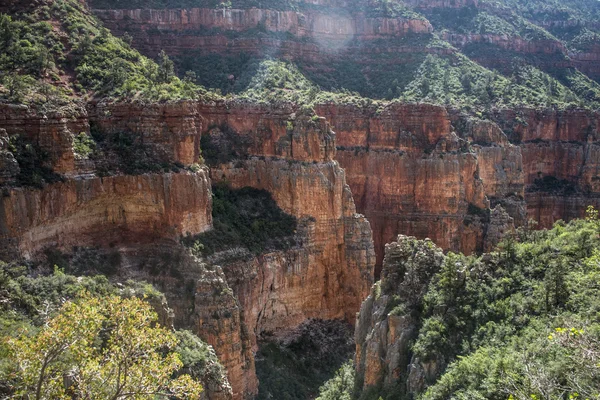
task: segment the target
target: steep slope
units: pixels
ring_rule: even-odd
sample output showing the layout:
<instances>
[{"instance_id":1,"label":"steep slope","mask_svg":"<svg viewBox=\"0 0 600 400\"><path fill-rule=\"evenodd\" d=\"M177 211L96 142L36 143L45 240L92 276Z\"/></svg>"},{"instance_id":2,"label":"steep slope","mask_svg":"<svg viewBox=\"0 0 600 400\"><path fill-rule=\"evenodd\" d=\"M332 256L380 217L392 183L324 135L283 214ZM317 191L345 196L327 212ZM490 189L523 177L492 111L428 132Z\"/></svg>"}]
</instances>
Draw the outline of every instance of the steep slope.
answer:
<instances>
[{"instance_id":1,"label":"steep slope","mask_svg":"<svg viewBox=\"0 0 600 400\"><path fill-rule=\"evenodd\" d=\"M558 224L549 231L523 232L504 243L500 250L477 257L451 253L446 256L431 242L403 236L387 245L381 281L376 284L362 306L356 325L356 371L353 378L343 384L338 380L326 385L321 400L341 398L340 390L350 395L357 386L356 399L395 398L441 399L450 398L556 398L563 394L592 398L598 395L598 368L592 358L584 356L598 351L596 276L598 264L598 221L593 211L590 219Z\"/></svg>"},{"instance_id":2,"label":"steep slope","mask_svg":"<svg viewBox=\"0 0 600 400\"><path fill-rule=\"evenodd\" d=\"M116 34L132 36L134 45L153 57L163 48L175 57L180 74L191 69L202 84L260 102L289 101L311 106L332 125L338 137L337 159L346 171L358 211L365 214L372 224L379 267L382 261L384 244L400 233L432 238L441 247L470 253L492 248L498 232L534 219L542 227L550 227L555 220L583 216L586 204L597 204L598 194L592 182L596 169L597 114L600 86L576 58L580 48L593 48L596 5L585 1L528 5L517 1L488 2L382 1L358 2L282 1L221 3L202 1L131 3L100 0L90 2L95 12ZM419 105L389 105L359 96L441 104L447 108ZM510 218L499 210L491 214L490 210L501 205Z\"/></svg>"},{"instance_id":3,"label":"steep slope","mask_svg":"<svg viewBox=\"0 0 600 400\"><path fill-rule=\"evenodd\" d=\"M297 106L264 107L251 102L225 101L191 82L174 77L172 63L165 54L157 65L105 30L80 1L60 0L52 2L14 2L5 8L12 16L1 15L2 61L0 161L2 193L0 212L0 257L5 261L25 260L43 274L55 265L81 275L104 274L117 283L131 279L151 282L164 292L174 313L175 326L188 328L212 345L228 374L231 392L215 386L207 393L210 398L253 398L257 392L254 356L260 334L284 334L309 318L352 320L373 279L374 253L369 223L357 213L343 171L334 160L335 138L326 122L310 113L303 116ZM277 215L295 224L282 240L291 244L280 248L276 238L257 249L234 241L212 252L203 251L223 226L213 226L213 216L219 224L226 217L220 197L213 211L212 180L222 183L238 197L250 186L258 190ZM203 163L202 150L217 154L223 134L240 153L224 162L211 163L211 170ZM249 213L252 196L237 205L252 229L276 234L260 215ZM31 70L28 63L43 53L45 62Z\"/></svg>"}]
</instances>

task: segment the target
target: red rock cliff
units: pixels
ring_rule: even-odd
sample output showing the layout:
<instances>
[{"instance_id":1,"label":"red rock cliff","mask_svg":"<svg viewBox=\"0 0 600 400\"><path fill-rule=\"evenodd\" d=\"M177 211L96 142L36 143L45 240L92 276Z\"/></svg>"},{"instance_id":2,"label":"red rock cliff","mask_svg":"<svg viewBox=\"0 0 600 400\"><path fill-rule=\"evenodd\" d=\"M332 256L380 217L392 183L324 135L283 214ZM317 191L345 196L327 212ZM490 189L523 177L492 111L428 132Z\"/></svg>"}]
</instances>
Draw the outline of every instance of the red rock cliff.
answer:
<instances>
[{"instance_id":1,"label":"red rock cliff","mask_svg":"<svg viewBox=\"0 0 600 400\"><path fill-rule=\"evenodd\" d=\"M497 113L494 118L513 142L517 143L521 149L523 161L523 178L526 188L527 214L545 228L550 226L559 219L568 220L584 216L586 207L590 205L598 206L600 202L600 188L598 184L599 162L599 145L600 114L588 111L575 109L562 111L508 110Z\"/></svg>"},{"instance_id":2,"label":"red rock cliff","mask_svg":"<svg viewBox=\"0 0 600 400\"><path fill-rule=\"evenodd\" d=\"M354 195L358 210L366 215L371 223L379 264L383 256L383 247L401 232L423 238L428 237L444 248L458 250L470 253L482 248L486 230L477 211L487 209L489 204L476 152L470 149L467 141L458 137L453 131L449 114L444 108L427 105L394 104L382 110L356 108L352 106L322 105L316 111L327 118L336 129L338 149L337 158L348 174L348 181ZM488 191L495 190L489 183Z\"/></svg>"},{"instance_id":3,"label":"red rock cliff","mask_svg":"<svg viewBox=\"0 0 600 400\"><path fill-rule=\"evenodd\" d=\"M299 245L289 250L270 252L248 259L224 261L217 255L208 261L221 264L228 281L239 300L252 343L263 332L275 333L294 328L307 318L335 319L340 318L353 321L361 300L367 294L372 281L375 259L369 223L356 212L350 190L345 181L345 174L333 158L335 154L335 138L324 119L295 116L294 108L223 104L216 107L201 107L200 113L206 120L208 140L222 144L228 152L233 148L239 155L211 166L211 177L215 182L224 181L236 188L248 186L269 191L279 206L299 220Z\"/></svg>"},{"instance_id":4,"label":"red rock cliff","mask_svg":"<svg viewBox=\"0 0 600 400\"><path fill-rule=\"evenodd\" d=\"M119 175L99 177L90 172L92 160L76 160L73 142L75 136L81 133L89 135L89 118L85 110L74 116L55 115L40 116L26 107L6 107L0 125L9 136L19 135L48 154L47 167L65 175L62 182L50 184L40 189L26 188L5 189L5 194L0 201L0 239L12 244L11 249L28 258L51 246L66 250L74 246L107 245L111 243L144 242L167 237L175 238L188 233L193 234L202 232L212 227L210 182L207 171L171 173L157 173L132 176ZM200 126L185 123L180 114L171 116L171 105L146 109L148 113L155 112L144 127L143 119L130 119L139 123L133 131L142 136L153 152L167 160L188 165L194 160L193 151L178 150L185 147L187 137L195 137L199 142ZM115 129L126 129L125 124L117 118L110 120ZM113 108L130 111L141 106L121 105ZM110 111L99 107L104 118L109 119ZM104 120L93 120L102 126ZM182 104L184 114L186 105Z\"/></svg>"},{"instance_id":5,"label":"red rock cliff","mask_svg":"<svg viewBox=\"0 0 600 400\"><path fill-rule=\"evenodd\" d=\"M80 247L119 252L119 277L151 281L164 290L175 312L174 320L178 326L193 327L197 334L213 346L227 370L232 392L222 389L210 391L210 399L232 398L237 399L253 398L258 389L253 356L259 334L266 332L281 332L293 328L308 318L353 320L372 283L375 258L369 223L356 210L344 173L335 160L335 137L323 118L296 117L293 107L271 107L233 103L204 104L183 102L174 104L93 104L74 117L54 116L50 118L39 117L26 108L8 108L0 127L7 131L0 136L0 161L8 166L1 183L13 184L19 167L6 149L7 136L20 135L49 152L48 166L63 174L63 180L40 188L6 187L0 203L0 239L4 258L41 258L47 248L76 253ZM238 155L233 159L215 165L210 174L217 181L225 180L233 187L251 186L269 191L281 208L299 219L298 244L290 250L269 252L249 259L229 261L218 257L207 260L208 266L190 256L177 241L182 237L211 229L211 182L207 168L187 168L200 161L201 132L220 141L223 134ZM103 177L97 176L97 164L121 163L110 150L103 151L101 159L83 157L75 153L74 138L82 132L89 137L90 129L100 143L109 143L125 133L134 138L152 162L178 167L179 172L158 172L129 175L118 173Z\"/></svg>"},{"instance_id":6,"label":"red rock cliff","mask_svg":"<svg viewBox=\"0 0 600 400\"><path fill-rule=\"evenodd\" d=\"M376 39L399 38L409 35L428 35L433 31L430 23L423 19L369 17L363 13L350 12L347 8L340 8L338 4L326 10L307 8L301 11L283 11L264 9L192 9L126 10L92 10L114 34L122 35L126 32L133 36L133 45L145 54L154 57L163 49L170 55L185 55L190 51L228 55L243 53L258 55L271 55L275 53L290 59L323 63L349 53L356 57L365 57L372 52L379 53L383 51L391 55L409 52L436 52L440 49L427 49L407 43L392 44L389 49L381 47L375 48L363 44ZM393 56L393 62L400 63L407 62L401 57Z\"/></svg>"},{"instance_id":7,"label":"red rock cliff","mask_svg":"<svg viewBox=\"0 0 600 400\"><path fill-rule=\"evenodd\" d=\"M442 107L419 104L396 104L380 109L325 104L317 107L318 114L326 117L335 128L338 148L337 158L346 171L358 210L366 215L371 223L379 264L383 256L383 246L400 233L430 238L442 248L462 251L467 253L491 247L501 224L523 225L531 217L543 227L549 227L558 219L570 219L584 216L587 205L598 205L598 114L582 110L549 111L517 110L498 111L492 118L498 123L467 118L452 110L448 112ZM499 211L488 213L485 209L501 205L509 214L511 221Z\"/></svg>"}]
</instances>

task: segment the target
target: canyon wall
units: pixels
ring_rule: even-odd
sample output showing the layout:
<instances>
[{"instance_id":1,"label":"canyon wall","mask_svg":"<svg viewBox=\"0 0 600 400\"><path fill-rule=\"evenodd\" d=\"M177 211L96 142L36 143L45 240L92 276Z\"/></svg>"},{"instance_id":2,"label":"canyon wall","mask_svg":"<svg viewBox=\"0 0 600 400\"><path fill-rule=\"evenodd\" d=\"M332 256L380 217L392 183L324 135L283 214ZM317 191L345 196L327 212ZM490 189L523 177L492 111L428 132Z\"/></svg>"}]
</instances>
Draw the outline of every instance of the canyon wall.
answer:
<instances>
[{"instance_id":1,"label":"canyon wall","mask_svg":"<svg viewBox=\"0 0 600 400\"><path fill-rule=\"evenodd\" d=\"M359 58L368 63L369 57L384 52L395 56L384 62L406 63L413 53L452 53L451 49L423 48L415 45L409 40L389 41L376 47L367 45L376 41L417 37L429 38L432 31L430 23L423 19L370 17L361 12L352 12L347 8L333 7L325 9L307 7L299 11L282 11L266 9L186 9L130 10L92 10L114 34L121 36L127 32L133 39L133 46L150 57L155 57L162 49L171 55L184 57L218 54L230 57L242 53L257 56L276 56L298 61L317 63L319 70L327 70L327 63L350 56Z\"/></svg>"},{"instance_id":2,"label":"canyon wall","mask_svg":"<svg viewBox=\"0 0 600 400\"><path fill-rule=\"evenodd\" d=\"M565 111L553 121L561 126L567 118L576 138L519 138L514 126L522 113L529 115L522 120L528 130L544 132L553 123L527 110L502 111L495 122L474 122L452 110L426 105L387 106L381 109L326 104L315 107L317 114L325 117L337 133L337 160L345 171L358 211L366 216L372 226L378 265L382 262L384 245L399 233L431 238L443 248L470 253L490 248L497 239L494 234L487 235L489 226L499 226L492 218L503 214L488 211L500 205L512 219L504 222L520 226L532 217L544 228L561 218L568 219L583 215L586 204L597 204L597 192L592 181L595 173L595 138L588 139L585 131L596 132L595 117L582 111ZM456 50L424 46L420 41L432 32L432 26L425 19L373 18L358 12L349 12L350 5L343 2L317 2L319 7L302 6L300 11L281 11L265 9L233 9L93 10L110 29L121 35L127 32L133 35L135 45L151 56L164 48L169 54L184 55L190 51L225 54L245 52L311 62L311 71L324 71L331 62L346 60L358 61L363 72L376 67L370 66L376 53L378 64L411 63L420 54L431 52L451 53ZM572 68L575 61L567 56L568 51L560 41L546 38L527 40L515 36L446 32L443 37L461 49L478 44L492 45L512 52L536 57L537 66L543 68ZM473 1L427 1L407 3L426 16L442 9L475 8L500 15L507 12ZM479 57L471 56L484 65L497 66L502 61L495 57L486 60L484 51ZM247 155L275 156L274 149L254 148ZM543 164L554 164L572 171L566 176ZM549 183L555 177L562 186L536 184L536 178Z\"/></svg>"},{"instance_id":3,"label":"canyon wall","mask_svg":"<svg viewBox=\"0 0 600 400\"><path fill-rule=\"evenodd\" d=\"M526 110L505 110L497 112L492 117L512 141L520 147L523 160L523 181L525 185L525 199L527 203L527 215L539 223L540 227L547 228L560 219L568 220L585 216L585 210L588 205L600 206L600 189L598 185L599 161L600 114L584 110L566 110L560 111L552 110L538 111Z\"/></svg>"},{"instance_id":4,"label":"canyon wall","mask_svg":"<svg viewBox=\"0 0 600 400\"><path fill-rule=\"evenodd\" d=\"M142 242L165 237L176 238L182 235L200 233L212 227L210 180L206 169L136 175L114 175L101 177L94 173L96 164L106 161L78 155L74 148L74 137L80 135L90 137L89 121L101 126L105 117L117 131L130 130L141 137L152 160L177 163L183 167L188 166L197 158L189 154L199 150L199 143L191 150L182 150L193 136L199 142L201 128L180 118L181 114L169 117L170 106L142 107L150 116L120 120L101 107L93 110L90 117L85 109L74 115L38 115L27 107L4 106L4 113L0 125L8 136L20 136L47 157L39 156L43 167L63 175L57 181L38 188L27 187L5 188L1 202L0 239L13 245L2 248L16 250L24 257L31 258L49 246L67 250L74 246L105 245L115 242ZM104 117L95 120L94 112L100 112ZM132 130L125 124L132 121L136 128ZM187 115L186 104L181 104L183 113ZM121 106L129 110L136 107Z\"/></svg>"},{"instance_id":5,"label":"canyon wall","mask_svg":"<svg viewBox=\"0 0 600 400\"><path fill-rule=\"evenodd\" d=\"M3 259L44 259L57 250L86 270L85 257L111 258L113 279L147 280L165 292L173 311L175 326L190 328L213 347L227 371L230 386L210 382L209 399L243 399L255 397L258 387L253 356L262 333L283 334L310 318L354 320L355 314L373 282L375 258L370 225L356 210L344 173L335 160L335 137L324 118L296 115L297 109L291 106L271 107L235 102L200 103L184 102L171 104L95 103L75 116L39 116L25 107L8 108L0 125L0 161L8 166L2 176L3 192L0 210L0 239ZM269 191L279 207L299 220L294 245L287 250L269 250L257 255L235 248L199 260L178 242L183 237L196 235L212 228L211 180L235 188L252 187ZM22 185L19 167L9 149L10 139L18 136L50 155L43 161L55 174L56 181L35 187ZM211 164L211 171L203 164L201 142L208 144L204 156L216 155L224 145L226 159ZM94 141L96 148L92 154L79 154L76 150L79 135ZM129 164L138 165L138 156L146 160L141 165L150 169L127 174Z\"/></svg>"},{"instance_id":6,"label":"canyon wall","mask_svg":"<svg viewBox=\"0 0 600 400\"><path fill-rule=\"evenodd\" d=\"M481 122L466 124L462 132L456 133L451 116L444 107L410 104L392 104L383 109L363 108L352 106L322 105L317 107L317 112L327 118L336 129L338 149L337 158L346 171L358 210L366 215L372 226L379 266L383 257L383 247L400 233L430 238L442 248L469 253L483 250L489 218L485 210L500 204L521 222L524 218L523 192L521 156L519 150L510 144L503 133L495 124Z\"/></svg>"},{"instance_id":7,"label":"canyon wall","mask_svg":"<svg viewBox=\"0 0 600 400\"><path fill-rule=\"evenodd\" d=\"M176 238L189 233L199 233L211 228L210 183L207 170L196 173L147 174L136 176L120 176L85 179L75 179L49 185L39 190L18 188L6 191L0 202L0 237L3 249L16 251L27 259L50 247L69 251L75 246L108 246L112 243L142 243L165 237Z\"/></svg>"},{"instance_id":8,"label":"canyon wall","mask_svg":"<svg viewBox=\"0 0 600 400\"><path fill-rule=\"evenodd\" d=\"M200 54L222 53L227 47L227 56L243 53L259 56L276 56L314 64L313 69L327 71L325 64L342 60L359 60L364 65L373 63L373 57L381 58L378 62L401 64L409 63L416 54L451 54L456 50L418 45L419 40L426 38L435 30L425 18L395 18L371 17L368 13L353 11L351 6L342 2L325 2L317 7L301 6L299 11L283 11L271 9L190 8L186 9L94 9L93 11L113 33L122 37L126 32L132 36L134 46L148 56L155 57L163 49L172 55L188 56L190 51ZM465 51L470 58L489 68L512 70L511 57L496 57L496 47L531 59L535 66L545 71L569 68L576 68L597 81L600 75L597 65L600 54L600 47L592 45L584 51L570 52L560 40L550 37L522 37L517 34L488 34L453 32L438 27L444 40ZM410 1L406 4L427 16L440 10L477 9L502 16L507 11L473 1L427 1ZM475 48L484 45L480 51Z\"/></svg>"},{"instance_id":9,"label":"canyon wall","mask_svg":"<svg viewBox=\"0 0 600 400\"><path fill-rule=\"evenodd\" d=\"M568 220L584 216L587 205L599 206L598 175L598 114L584 110L538 111L528 109L499 111L489 117L496 122L469 117L442 107L420 104L394 104L381 108L324 104L317 107L317 113L325 117L336 129L338 150L336 157L345 170L358 209L371 222L379 266L383 258L383 247L400 233L431 239L442 248L469 253L492 248L498 239L496 231L526 224L528 219L532 219L545 229L560 219ZM508 219L501 211L487 212L499 206L508 213Z\"/></svg>"},{"instance_id":10,"label":"canyon wall","mask_svg":"<svg viewBox=\"0 0 600 400\"><path fill-rule=\"evenodd\" d=\"M580 70L590 77L600 83L600 43L596 43L584 50L579 52L570 54L570 56L573 60L575 66Z\"/></svg>"},{"instance_id":11,"label":"canyon wall","mask_svg":"<svg viewBox=\"0 0 600 400\"><path fill-rule=\"evenodd\" d=\"M302 12L252 8L248 9L229 9L191 8L187 9L142 9L94 10L95 14L108 23L110 28L141 30L151 27L173 32L187 32L213 28L239 32L259 27L270 32L285 32L301 38L311 38L318 37L331 40L347 40L353 37L377 38L391 35L402 36L408 33L431 33L431 25L426 21L397 18L378 18L368 17L363 13L354 13L338 8L330 8L331 12L319 11L308 8Z\"/></svg>"},{"instance_id":12,"label":"canyon wall","mask_svg":"<svg viewBox=\"0 0 600 400\"><path fill-rule=\"evenodd\" d=\"M244 262L237 262L223 268L245 308L246 317L253 325L249 327L258 335L263 331L273 331L295 326L307 318L342 319L352 321L362 299L366 294L373 279L374 253L369 222L357 213L344 173L335 160L335 138L324 118L296 115L295 109L249 105L236 107L224 107L201 111L210 128L206 134L209 141L230 153L233 148L236 155L227 160L216 158L211 165L211 177L214 182L225 182L235 188L247 186L267 190L284 211L296 217L299 221L298 236L302 245L285 252L272 252Z\"/></svg>"}]
</instances>

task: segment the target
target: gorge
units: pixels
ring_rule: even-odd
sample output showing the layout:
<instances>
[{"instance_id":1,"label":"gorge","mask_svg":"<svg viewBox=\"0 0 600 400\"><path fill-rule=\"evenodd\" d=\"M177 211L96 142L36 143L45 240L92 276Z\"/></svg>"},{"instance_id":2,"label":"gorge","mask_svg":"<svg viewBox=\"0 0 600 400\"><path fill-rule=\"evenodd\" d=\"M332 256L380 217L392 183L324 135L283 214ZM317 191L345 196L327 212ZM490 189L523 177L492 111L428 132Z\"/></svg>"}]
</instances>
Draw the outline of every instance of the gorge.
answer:
<instances>
[{"instance_id":1,"label":"gorge","mask_svg":"<svg viewBox=\"0 0 600 400\"><path fill-rule=\"evenodd\" d=\"M460 278L477 286L481 276L502 276L508 255L528 280L527 242L549 241L573 263L579 265L558 232L566 222L586 217L588 206L600 207L600 28L595 19L600 10L593 1L575 0L543 9L537 1L266 0L262 1L162 0L143 1L98 0L12 0L0 5L0 72L0 261L5 269L22 264L31 278L59 272L80 277L103 275L119 289L137 280L150 283L165 296L156 308L162 325L191 331L210 349L200 377L206 399L314 398L355 345L352 378L361 391L352 398L437 398L438 380L461 354L453 321L442 321L453 348L446 353L440 340L425 343L432 322L449 303L435 302L430 292L448 263L460 262ZM286 357L294 357L300 378L311 352L318 353L314 376L285 389ZM574 222L563 229L577 241L576 253L588 261L597 238L574 231L584 222ZM475 329L466 321L469 345L476 349ZM7 307L24 313L10 294ZM512 277L521 291L529 284ZM519 243L515 250L506 250L512 239ZM531 265L542 265L546 258L540 256Z\"/></svg>"}]
</instances>

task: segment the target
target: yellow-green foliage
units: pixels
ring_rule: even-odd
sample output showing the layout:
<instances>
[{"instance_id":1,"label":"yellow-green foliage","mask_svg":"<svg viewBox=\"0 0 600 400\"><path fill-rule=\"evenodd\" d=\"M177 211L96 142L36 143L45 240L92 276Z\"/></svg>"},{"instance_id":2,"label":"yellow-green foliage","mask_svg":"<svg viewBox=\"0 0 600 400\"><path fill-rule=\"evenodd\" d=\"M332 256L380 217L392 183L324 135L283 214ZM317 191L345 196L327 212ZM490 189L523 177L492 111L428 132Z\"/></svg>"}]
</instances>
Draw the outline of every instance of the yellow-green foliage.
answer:
<instances>
[{"instance_id":1,"label":"yellow-green foliage","mask_svg":"<svg viewBox=\"0 0 600 400\"><path fill-rule=\"evenodd\" d=\"M8 355L14 367L8 371L15 395L35 399L101 398L110 399L133 397L140 399L153 399L157 396L175 395L180 398L197 398L202 390L201 386L186 374L172 380L172 374L183 366L178 354L172 351L177 343L175 334L157 324L158 317L149 304L136 297L125 299L117 296L99 297L84 297L64 303L56 316L50 319L36 332L23 332L17 337L7 339Z\"/></svg>"}]
</instances>

